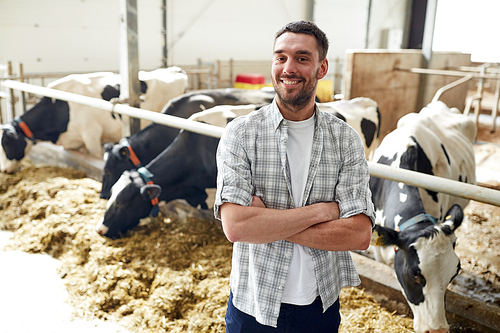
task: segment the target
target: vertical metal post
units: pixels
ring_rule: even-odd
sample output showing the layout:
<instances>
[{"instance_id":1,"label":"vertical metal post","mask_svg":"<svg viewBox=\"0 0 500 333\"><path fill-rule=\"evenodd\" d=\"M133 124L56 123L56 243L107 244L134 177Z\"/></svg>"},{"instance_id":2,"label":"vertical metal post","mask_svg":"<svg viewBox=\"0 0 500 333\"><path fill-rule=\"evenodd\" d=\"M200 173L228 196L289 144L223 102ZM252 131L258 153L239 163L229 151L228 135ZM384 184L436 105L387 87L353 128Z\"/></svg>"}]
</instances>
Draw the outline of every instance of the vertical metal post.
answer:
<instances>
[{"instance_id":1,"label":"vertical metal post","mask_svg":"<svg viewBox=\"0 0 500 333\"><path fill-rule=\"evenodd\" d=\"M314 22L314 9L315 1L313 0L307 0L306 7L306 20L312 22Z\"/></svg>"},{"instance_id":2,"label":"vertical metal post","mask_svg":"<svg viewBox=\"0 0 500 333\"><path fill-rule=\"evenodd\" d=\"M138 77L139 67L138 44L137 6L137 0L120 0L120 14L121 18L120 23L120 69L121 79L120 98L127 101L130 106L140 108L140 83ZM122 136L130 136L140 130L140 119L122 116L123 123L122 130Z\"/></svg>"},{"instance_id":3,"label":"vertical metal post","mask_svg":"<svg viewBox=\"0 0 500 333\"><path fill-rule=\"evenodd\" d=\"M162 21L163 29L162 27L163 46L163 50L162 67L167 69L168 65L168 59L167 38L167 0L162 0Z\"/></svg>"},{"instance_id":4,"label":"vertical metal post","mask_svg":"<svg viewBox=\"0 0 500 333\"><path fill-rule=\"evenodd\" d=\"M422 46L422 61L421 68L427 68L431 65L432 55L432 47L436 13L437 5L437 0L427 0L426 13L425 19L423 39ZM428 76L425 74L420 74L419 92L417 102L417 112L421 109L428 100L430 100L427 95L427 88Z\"/></svg>"},{"instance_id":5,"label":"vertical metal post","mask_svg":"<svg viewBox=\"0 0 500 333\"><path fill-rule=\"evenodd\" d=\"M365 49L368 49L369 45L369 40L370 26L371 14L372 4L372 0L369 0L368 2L367 19L366 28L365 45Z\"/></svg>"}]
</instances>

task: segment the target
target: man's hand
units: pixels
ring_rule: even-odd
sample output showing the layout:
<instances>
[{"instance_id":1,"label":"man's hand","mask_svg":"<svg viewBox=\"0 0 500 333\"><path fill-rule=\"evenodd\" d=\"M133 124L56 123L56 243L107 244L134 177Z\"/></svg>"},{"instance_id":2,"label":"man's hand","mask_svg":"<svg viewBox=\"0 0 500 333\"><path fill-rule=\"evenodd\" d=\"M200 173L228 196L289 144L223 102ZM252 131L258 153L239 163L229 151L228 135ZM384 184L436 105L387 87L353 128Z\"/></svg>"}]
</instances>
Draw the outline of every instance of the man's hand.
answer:
<instances>
[{"instance_id":1,"label":"man's hand","mask_svg":"<svg viewBox=\"0 0 500 333\"><path fill-rule=\"evenodd\" d=\"M259 197L255 196L253 196L251 206L253 207L266 208L265 204L262 201Z\"/></svg>"}]
</instances>

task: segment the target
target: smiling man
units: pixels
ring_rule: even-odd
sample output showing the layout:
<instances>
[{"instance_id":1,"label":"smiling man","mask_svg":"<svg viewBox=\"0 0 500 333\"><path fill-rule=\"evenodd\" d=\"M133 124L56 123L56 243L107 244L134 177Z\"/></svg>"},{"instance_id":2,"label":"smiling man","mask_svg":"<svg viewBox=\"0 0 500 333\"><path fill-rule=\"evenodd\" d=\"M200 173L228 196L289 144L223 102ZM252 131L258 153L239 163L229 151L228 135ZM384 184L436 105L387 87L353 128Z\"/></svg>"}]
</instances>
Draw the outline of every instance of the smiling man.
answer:
<instances>
[{"instance_id":1,"label":"smiling man","mask_svg":"<svg viewBox=\"0 0 500 333\"><path fill-rule=\"evenodd\" d=\"M359 136L351 127L331 114L320 111L315 104L317 82L328 73L328 41L325 34L313 23L304 21L290 22L276 34L272 66L272 79L277 95L272 104L243 117L238 117L228 124L220 141L217 153L217 193L214 208L215 216L221 219L226 238L234 243L230 284L231 288L226 317L226 332L337 332L340 324L338 295L344 286L360 284L360 280L348 251L366 249L369 244L374 218L374 214L368 182L369 176L363 145Z\"/></svg>"}]
</instances>

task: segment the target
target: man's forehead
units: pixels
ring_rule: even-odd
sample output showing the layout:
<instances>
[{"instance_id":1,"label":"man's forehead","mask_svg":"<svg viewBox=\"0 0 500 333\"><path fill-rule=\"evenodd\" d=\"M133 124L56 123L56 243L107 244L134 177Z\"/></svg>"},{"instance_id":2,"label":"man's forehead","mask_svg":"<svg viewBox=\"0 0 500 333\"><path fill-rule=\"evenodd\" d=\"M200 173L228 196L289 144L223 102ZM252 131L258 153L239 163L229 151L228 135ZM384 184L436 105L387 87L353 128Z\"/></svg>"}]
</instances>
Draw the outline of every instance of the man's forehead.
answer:
<instances>
[{"instance_id":1,"label":"man's forehead","mask_svg":"<svg viewBox=\"0 0 500 333\"><path fill-rule=\"evenodd\" d=\"M274 47L274 53L292 52L299 54L307 54L318 53L317 44L316 40L313 36L308 34L287 32L280 36L275 40Z\"/></svg>"}]
</instances>

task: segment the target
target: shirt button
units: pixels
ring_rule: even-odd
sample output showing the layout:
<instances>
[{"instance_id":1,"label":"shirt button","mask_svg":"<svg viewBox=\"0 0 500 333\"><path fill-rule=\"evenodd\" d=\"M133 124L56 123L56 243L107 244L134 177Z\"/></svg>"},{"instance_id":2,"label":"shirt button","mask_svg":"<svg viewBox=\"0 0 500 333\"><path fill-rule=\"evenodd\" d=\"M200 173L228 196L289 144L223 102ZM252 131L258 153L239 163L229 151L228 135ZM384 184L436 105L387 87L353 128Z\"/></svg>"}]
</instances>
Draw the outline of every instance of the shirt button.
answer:
<instances>
[{"instance_id":1,"label":"shirt button","mask_svg":"<svg viewBox=\"0 0 500 333\"><path fill-rule=\"evenodd\" d=\"M286 253L285 256L287 259L291 258L291 254L290 253Z\"/></svg>"},{"instance_id":2,"label":"shirt button","mask_svg":"<svg viewBox=\"0 0 500 333\"><path fill-rule=\"evenodd\" d=\"M280 285L278 288L280 290L284 289L282 288L284 287Z\"/></svg>"}]
</instances>

